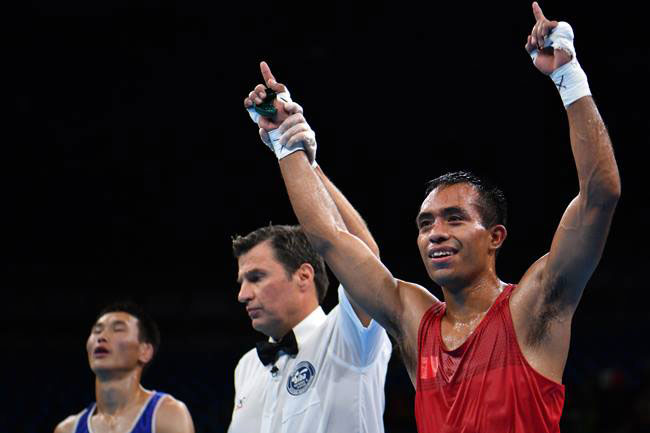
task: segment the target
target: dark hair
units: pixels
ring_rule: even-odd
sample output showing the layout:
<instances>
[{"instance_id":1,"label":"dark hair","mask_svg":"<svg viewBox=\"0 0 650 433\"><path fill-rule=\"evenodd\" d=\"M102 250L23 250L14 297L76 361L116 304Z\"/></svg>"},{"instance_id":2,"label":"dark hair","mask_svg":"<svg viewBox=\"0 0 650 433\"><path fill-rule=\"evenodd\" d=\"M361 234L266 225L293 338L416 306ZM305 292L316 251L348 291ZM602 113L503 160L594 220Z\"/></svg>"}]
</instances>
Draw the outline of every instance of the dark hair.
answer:
<instances>
[{"instance_id":1,"label":"dark hair","mask_svg":"<svg viewBox=\"0 0 650 433\"><path fill-rule=\"evenodd\" d=\"M132 301L119 301L111 304L102 309L98 315L96 321L104 315L113 312L124 312L134 317L138 320L138 338L140 342L148 343L152 345L154 354L149 362L145 365L145 369L152 363L155 356L158 352L160 346L161 338L159 329L155 321L140 307Z\"/></svg>"},{"instance_id":2,"label":"dark hair","mask_svg":"<svg viewBox=\"0 0 650 433\"><path fill-rule=\"evenodd\" d=\"M311 245L307 237L299 226L279 225L269 225L258 229L244 236L235 236L232 241L233 255L238 258L262 242L269 240L273 249L275 257L283 266L289 278L293 275L296 270L304 263L308 263L314 268L314 278L319 304L323 301L327 293L329 282L323 259L321 255L317 253Z\"/></svg>"},{"instance_id":3,"label":"dark hair","mask_svg":"<svg viewBox=\"0 0 650 433\"><path fill-rule=\"evenodd\" d=\"M479 199L476 205L483 225L488 228L498 224L505 226L507 221L507 201L502 191L488 180L481 179L469 171L458 171L445 174L428 182L426 190L425 197L436 188L462 183L466 183L470 184L475 188L479 195Z\"/></svg>"}]
</instances>

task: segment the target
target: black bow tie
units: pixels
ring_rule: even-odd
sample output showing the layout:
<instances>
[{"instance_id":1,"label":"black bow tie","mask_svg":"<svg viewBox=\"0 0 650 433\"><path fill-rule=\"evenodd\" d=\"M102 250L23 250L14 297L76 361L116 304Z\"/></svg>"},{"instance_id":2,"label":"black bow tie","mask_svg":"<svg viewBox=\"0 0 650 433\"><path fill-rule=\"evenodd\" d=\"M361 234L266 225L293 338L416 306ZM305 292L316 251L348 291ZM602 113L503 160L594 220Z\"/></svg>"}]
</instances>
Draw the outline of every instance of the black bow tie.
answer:
<instances>
[{"instance_id":1,"label":"black bow tie","mask_svg":"<svg viewBox=\"0 0 650 433\"><path fill-rule=\"evenodd\" d=\"M265 366L276 362L276 360L280 351L284 352L290 355L296 355L298 352L298 345L293 331L288 332L281 340L276 343L266 341L258 342L256 345L258 356Z\"/></svg>"}]
</instances>

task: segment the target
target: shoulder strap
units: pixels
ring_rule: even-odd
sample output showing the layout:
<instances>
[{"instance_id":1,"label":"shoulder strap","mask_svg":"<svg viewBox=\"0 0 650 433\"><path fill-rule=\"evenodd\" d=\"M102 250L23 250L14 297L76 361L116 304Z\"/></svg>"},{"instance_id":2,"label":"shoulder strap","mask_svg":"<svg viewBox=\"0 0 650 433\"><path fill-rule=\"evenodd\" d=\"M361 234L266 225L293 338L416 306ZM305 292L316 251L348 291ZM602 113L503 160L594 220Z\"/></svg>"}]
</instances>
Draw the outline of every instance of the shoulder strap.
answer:
<instances>
[{"instance_id":1,"label":"shoulder strap","mask_svg":"<svg viewBox=\"0 0 650 433\"><path fill-rule=\"evenodd\" d=\"M95 403L91 403L89 407L85 409L83 413L78 417L74 432L75 433L89 433L88 426L88 419L90 415L94 412Z\"/></svg>"},{"instance_id":2,"label":"shoulder strap","mask_svg":"<svg viewBox=\"0 0 650 433\"><path fill-rule=\"evenodd\" d=\"M155 412L161 399L168 394L160 392L154 391L154 395L150 398L140 416L131 433L153 433L155 430Z\"/></svg>"}]
</instances>

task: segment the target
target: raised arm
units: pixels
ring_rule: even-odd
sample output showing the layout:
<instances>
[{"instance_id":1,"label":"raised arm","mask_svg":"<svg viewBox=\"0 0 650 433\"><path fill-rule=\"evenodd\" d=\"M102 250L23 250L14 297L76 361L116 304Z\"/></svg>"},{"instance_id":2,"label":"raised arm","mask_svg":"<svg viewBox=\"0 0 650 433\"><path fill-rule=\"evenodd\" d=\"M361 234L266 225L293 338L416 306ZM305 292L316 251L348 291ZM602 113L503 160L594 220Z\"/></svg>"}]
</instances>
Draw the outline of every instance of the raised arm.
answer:
<instances>
[{"instance_id":1,"label":"raised arm","mask_svg":"<svg viewBox=\"0 0 650 433\"><path fill-rule=\"evenodd\" d=\"M395 279L370 248L357 237L348 232L331 197L315 172L311 168L304 152L296 152L280 160L280 167L295 214L316 250L323 256L334 273L349 293L350 297L376 320L403 345L405 339L414 344L417 338L417 328L422 315L432 304L434 300L431 294L421 287Z\"/></svg>"},{"instance_id":2,"label":"raised arm","mask_svg":"<svg viewBox=\"0 0 650 433\"><path fill-rule=\"evenodd\" d=\"M333 201L338 211L347 230L365 243L375 256L379 258L379 249L367 225L361 216L342 193L330 180L324 173L319 165L315 165L314 170ZM350 297L350 302L357 316L363 325L367 327L371 321L371 317Z\"/></svg>"},{"instance_id":3,"label":"raised arm","mask_svg":"<svg viewBox=\"0 0 650 433\"><path fill-rule=\"evenodd\" d=\"M537 4L533 2L533 12L537 21L526 45L538 69L552 78L558 88L567 112L570 128L570 140L578 175L579 191L566 210L555 233L549 253L534 264L521 281L520 288L513 296L513 318L517 327L526 333L526 340L530 345L548 344L549 348L564 355L561 363L562 369L568 350L571 318L581 297L586 284L600 260L620 193L620 179L609 136L590 93L585 74L577 62L573 45L573 32L568 24L547 20ZM538 49L552 44L554 48Z\"/></svg>"},{"instance_id":4,"label":"raised arm","mask_svg":"<svg viewBox=\"0 0 650 433\"><path fill-rule=\"evenodd\" d=\"M424 288L396 280L378 258L378 251L375 243L361 218L343 196L327 179L312 168L314 155L311 150L315 147L315 139L302 114L302 109L294 104L278 104L285 105L290 116L282 121L279 129L281 136L276 136L275 150L294 211L302 227L314 246L323 256L334 273L347 290L351 299L400 341L405 335L405 329L414 342L417 338L417 328L421 315L435 300ZM282 91L285 87L277 82L264 62L261 67L266 86L276 91ZM262 102L252 91L247 100ZM268 143L272 141L260 130L262 138ZM280 119L271 119L276 128ZM405 302L409 304L409 309L404 308ZM304 151L290 152L299 148ZM259 85L255 91L261 90ZM261 122L262 129L266 129Z\"/></svg>"},{"instance_id":5,"label":"raised arm","mask_svg":"<svg viewBox=\"0 0 650 433\"><path fill-rule=\"evenodd\" d=\"M374 239L365 221L343 194L331 181L324 173L320 165L315 165L314 170L325 187L337 208L348 231L358 237L368 246L375 256L379 257L379 248Z\"/></svg>"}]
</instances>

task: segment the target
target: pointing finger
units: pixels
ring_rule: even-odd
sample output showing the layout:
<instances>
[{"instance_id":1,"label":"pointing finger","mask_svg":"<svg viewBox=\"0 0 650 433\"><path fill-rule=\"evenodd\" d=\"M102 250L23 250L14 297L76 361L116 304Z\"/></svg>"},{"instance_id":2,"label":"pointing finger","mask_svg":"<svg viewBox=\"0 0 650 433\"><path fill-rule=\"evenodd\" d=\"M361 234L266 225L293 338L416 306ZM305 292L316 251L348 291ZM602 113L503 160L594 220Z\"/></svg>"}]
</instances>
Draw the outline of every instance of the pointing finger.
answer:
<instances>
[{"instance_id":1,"label":"pointing finger","mask_svg":"<svg viewBox=\"0 0 650 433\"><path fill-rule=\"evenodd\" d=\"M260 64L260 69L265 83L267 87L271 87L270 82L271 80L275 81L275 79L268 65L264 60Z\"/></svg>"},{"instance_id":2,"label":"pointing finger","mask_svg":"<svg viewBox=\"0 0 650 433\"><path fill-rule=\"evenodd\" d=\"M537 2L533 2L532 5L533 13L537 21L546 19L545 18L545 17L541 9L541 8Z\"/></svg>"}]
</instances>

